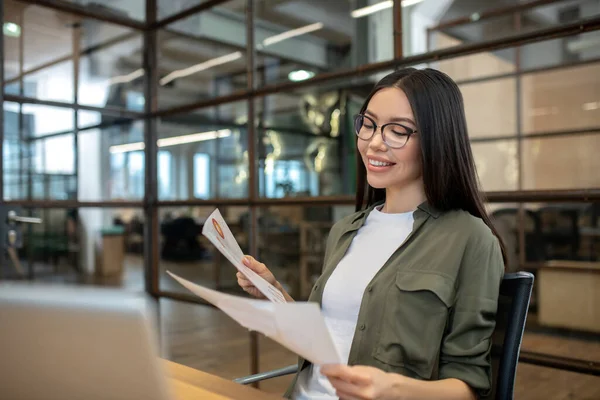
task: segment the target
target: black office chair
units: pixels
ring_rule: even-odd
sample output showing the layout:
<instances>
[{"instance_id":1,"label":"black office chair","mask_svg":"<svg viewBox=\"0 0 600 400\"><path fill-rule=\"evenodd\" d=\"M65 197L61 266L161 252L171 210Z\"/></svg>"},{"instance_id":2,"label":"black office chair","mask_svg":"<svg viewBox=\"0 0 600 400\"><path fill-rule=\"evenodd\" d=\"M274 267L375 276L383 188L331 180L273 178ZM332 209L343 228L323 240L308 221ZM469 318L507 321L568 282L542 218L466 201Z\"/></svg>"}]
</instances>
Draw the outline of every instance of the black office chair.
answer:
<instances>
[{"instance_id":1,"label":"black office chair","mask_svg":"<svg viewBox=\"0 0 600 400\"><path fill-rule=\"evenodd\" d=\"M498 400L513 400L513 395L519 354L529 306L534 279L533 275L527 272L505 273L500 289L500 294L496 322L496 328L492 338L493 386L491 399ZM286 367L241 378L235 379L234 382L246 385L265 380L296 373L298 365L291 365Z\"/></svg>"}]
</instances>

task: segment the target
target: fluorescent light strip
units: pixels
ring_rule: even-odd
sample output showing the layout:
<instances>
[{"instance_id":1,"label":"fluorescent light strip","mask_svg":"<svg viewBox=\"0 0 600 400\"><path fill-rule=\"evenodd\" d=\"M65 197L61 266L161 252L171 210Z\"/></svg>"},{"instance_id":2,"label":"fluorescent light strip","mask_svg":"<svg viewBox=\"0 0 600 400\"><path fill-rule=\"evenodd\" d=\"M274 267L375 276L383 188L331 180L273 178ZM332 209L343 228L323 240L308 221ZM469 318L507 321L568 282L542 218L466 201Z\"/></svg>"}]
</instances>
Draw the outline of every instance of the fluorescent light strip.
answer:
<instances>
[{"instance_id":1,"label":"fluorescent light strip","mask_svg":"<svg viewBox=\"0 0 600 400\"><path fill-rule=\"evenodd\" d=\"M109 79L108 81L108 85L111 85L121 83L127 83L132 81L144 75L145 71L141 68L137 70L136 70L129 74L121 76L114 77Z\"/></svg>"},{"instance_id":2,"label":"fluorescent light strip","mask_svg":"<svg viewBox=\"0 0 600 400\"><path fill-rule=\"evenodd\" d=\"M323 22L318 22L295 29L290 30L267 38L263 40L262 44L265 46L269 46L283 41L291 38L299 36L316 31L321 30L324 26Z\"/></svg>"},{"instance_id":3,"label":"fluorescent light strip","mask_svg":"<svg viewBox=\"0 0 600 400\"><path fill-rule=\"evenodd\" d=\"M227 129L222 130L205 132L173 137L161 139L157 140L158 147L165 147L184 144L221 138L229 137L231 134L231 130Z\"/></svg>"},{"instance_id":4,"label":"fluorescent light strip","mask_svg":"<svg viewBox=\"0 0 600 400\"><path fill-rule=\"evenodd\" d=\"M383 10L388 9L393 7L393 0L386 0L378 3L355 10L350 13L353 18L360 18ZM410 6L415 5L423 1L424 0L403 0L401 3L402 7L406 7Z\"/></svg>"},{"instance_id":5,"label":"fluorescent light strip","mask_svg":"<svg viewBox=\"0 0 600 400\"><path fill-rule=\"evenodd\" d=\"M187 76L227 63L240 59L242 57L242 53L239 51L223 56L212 59L206 61L192 66L184 69L174 71L159 80L159 83L163 86L175 79Z\"/></svg>"},{"instance_id":6,"label":"fluorescent light strip","mask_svg":"<svg viewBox=\"0 0 600 400\"><path fill-rule=\"evenodd\" d=\"M123 153L134 151L143 150L145 149L145 145L144 142L135 142L137 143L133 143L111 146L108 151L112 154Z\"/></svg>"},{"instance_id":7,"label":"fluorescent light strip","mask_svg":"<svg viewBox=\"0 0 600 400\"><path fill-rule=\"evenodd\" d=\"M228 137L232 135L231 129L223 129L221 130L204 132L161 139L157 140L157 147L166 147L209 140ZM133 151L144 150L145 146L144 142L137 142L133 143L111 146L108 151L113 154L129 152Z\"/></svg>"}]
</instances>

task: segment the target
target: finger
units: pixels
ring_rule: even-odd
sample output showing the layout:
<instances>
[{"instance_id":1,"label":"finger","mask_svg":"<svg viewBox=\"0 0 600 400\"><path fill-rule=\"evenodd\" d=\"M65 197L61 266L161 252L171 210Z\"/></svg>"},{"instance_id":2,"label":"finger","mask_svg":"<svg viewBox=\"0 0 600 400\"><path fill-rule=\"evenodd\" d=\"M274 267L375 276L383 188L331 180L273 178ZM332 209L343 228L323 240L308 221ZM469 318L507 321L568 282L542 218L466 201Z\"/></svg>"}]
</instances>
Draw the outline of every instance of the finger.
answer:
<instances>
[{"instance_id":1,"label":"finger","mask_svg":"<svg viewBox=\"0 0 600 400\"><path fill-rule=\"evenodd\" d=\"M239 281L237 282L242 281L250 282L248 278L244 275L242 273L238 272L236 275L236 276L238 280Z\"/></svg>"},{"instance_id":2,"label":"finger","mask_svg":"<svg viewBox=\"0 0 600 400\"><path fill-rule=\"evenodd\" d=\"M364 399L364 387L355 385L340 379L333 378L329 380L335 389L340 399Z\"/></svg>"},{"instance_id":3,"label":"finger","mask_svg":"<svg viewBox=\"0 0 600 400\"><path fill-rule=\"evenodd\" d=\"M243 260L244 265L251 269L255 272L260 273L265 272L267 269L265 265L259 262L252 257L250 256L245 256Z\"/></svg>"},{"instance_id":4,"label":"finger","mask_svg":"<svg viewBox=\"0 0 600 400\"><path fill-rule=\"evenodd\" d=\"M372 383L372 378L368 375L364 374L349 366L343 365L328 365L321 368L321 373L329 378L334 378L346 381L355 384L364 386Z\"/></svg>"}]
</instances>

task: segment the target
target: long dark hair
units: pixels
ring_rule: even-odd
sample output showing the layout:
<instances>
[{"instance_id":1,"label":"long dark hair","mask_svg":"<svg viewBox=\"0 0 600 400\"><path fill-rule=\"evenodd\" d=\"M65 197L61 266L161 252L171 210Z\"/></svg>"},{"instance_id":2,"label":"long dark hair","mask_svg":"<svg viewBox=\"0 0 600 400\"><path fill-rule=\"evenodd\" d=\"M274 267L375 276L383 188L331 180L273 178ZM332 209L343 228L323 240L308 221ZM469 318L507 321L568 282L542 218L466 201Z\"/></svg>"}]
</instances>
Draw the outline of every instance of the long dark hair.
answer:
<instances>
[{"instance_id":1,"label":"long dark hair","mask_svg":"<svg viewBox=\"0 0 600 400\"><path fill-rule=\"evenodd\" d=\"M476 169L469 141L462 94L454 81L444 73L430 68L424 69L406 68L391 73L380 80L369 94L362 107L361 114L365 111L373 95L382 89L395 87L401 89L407 97L412 108L419 136L421 150L423 182L427 201L431 206L440 211L463 210L483 220L500 242L505 264L507 259L504 243L491 221L484 207L484 198L479 189ZM375 189L368 184L366 176L366 168L357 152L358 167L356 203L357 211L385 199L385 189Z\"/></svg>"}]
</instances>

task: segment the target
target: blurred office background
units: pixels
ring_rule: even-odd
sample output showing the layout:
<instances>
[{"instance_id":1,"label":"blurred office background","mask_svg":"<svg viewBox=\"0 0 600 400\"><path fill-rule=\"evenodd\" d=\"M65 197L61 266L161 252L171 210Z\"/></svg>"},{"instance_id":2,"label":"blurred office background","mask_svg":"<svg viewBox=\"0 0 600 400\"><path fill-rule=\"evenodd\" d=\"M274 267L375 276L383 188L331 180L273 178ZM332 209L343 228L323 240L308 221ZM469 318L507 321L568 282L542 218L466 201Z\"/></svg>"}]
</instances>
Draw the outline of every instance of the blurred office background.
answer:
<instances>
[{"instance_id":1,"label":"blurred office background","mask_svg":"<svg viewBox=\"0 0 600 400\"><path fill-rule=\"evenodd\" d=\"M153 294L160 303L160 334L164 357L229 379L294 363L296 356L269 340L249 333L219 311L202 303L166 275L167 269L203 285L236 294L235 270L200 234L207 215L218 206L244 250L267 264L297 300L306 298L320 270L327 233L334 222L352 212L355 186L355 140L350 121L377 79L398 66L436 67L458 81L465 100L472 145L488 207L509 248L509 271L532 271L536 277L515 392L519 399L600 399L600 0L197 0L2 1L3 121L1 125L0 208L1 218L0 279L44 281L72 285L104 285ZM7 212L42 220L39 224L17 223L16 236L8 238ZM284 391L288 377L260 384L267 391Z\"/></svg>"}]
</instances>

